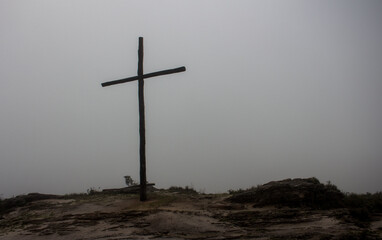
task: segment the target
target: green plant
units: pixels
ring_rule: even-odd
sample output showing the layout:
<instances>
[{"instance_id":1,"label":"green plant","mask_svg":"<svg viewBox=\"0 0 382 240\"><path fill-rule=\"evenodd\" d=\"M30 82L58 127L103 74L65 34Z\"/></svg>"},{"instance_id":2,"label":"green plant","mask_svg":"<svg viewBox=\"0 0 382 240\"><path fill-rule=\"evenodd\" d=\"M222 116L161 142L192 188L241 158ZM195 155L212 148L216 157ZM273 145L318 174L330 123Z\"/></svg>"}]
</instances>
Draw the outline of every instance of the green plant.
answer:
<instances>
[{"instance_id":1,"label":"green plant","mask_svg":"<svg viewBox=\"0 0 382 240\"><path fill-rule=\"evenodd\" d=\"M88 189L87 190L87 194L90 195L94 195L100 193L100 187L98 190L92 187Z\"/></svg>"},{"instance_id":2,"label":"green plant","mask_svg":"<svg viewBox=\"0 0 382 240\"><path fill-rule=\"evenodd\" d=\"M337 189L337 187L329 182L326 185L321 183L315 178L309 178L303 179L297 178L295 179L287 179L279 181L273 181L263 185L261 185L244 190L240 189L235 191L231 190L229 192L232 196L228 199L231 201L241 203L253 203L257 206L272 205L295 207L311 207L317 209L327 209L343 207L342 200L344 196L342 192Z\"/></svg>"},{"instance_id":3,"label":"green plant","mask_svg":"<svg viewBox=\"0 0 382 240\"><path fill-rule=\"evenodd\" d=\"M349 193L345 194L344 203L345 207L349 210L350 215L355 219L362 222L369 222L372 218L373 214L378 213L382 213L382 192L376 192L378 193L370 194L372 193L361 194Z\"/></svg>"},{"instance_id":4,"label":"green plant","mask_svg":"<svg viewBox=\"0 0 382 240\"><path fill-rule=\"evenodd\" d=\"M134 180L133 180L131 176L124 176L126 185L129 186L135 186L139 184Z\"/></svg>"},{"instance_id":5,"label":"green plant","mask_svg":"<svg viewBox=\"0 0 382 240\"><path fill-rule=\"evenodd\" d=\"M242 193L246 191L248 191L240 188L236 190L230 189L229 188L228 193L234 195L232 194L237 194Z\"/></svg>"},{"instance_id":6,"label":"green plant","mask_svg":"<svg viewBox=\"0 0 382 240\"><path fill-rule=\"evenodd\" d=\"M0 201L0 215L13 211L15 208L24 206L25 205L30 202L39 201L37 200L51 199L58 198L60 197L56 195L44 194L34 193L30 193L26 195L21 195L14 197L5 199Z\"/></svg>"},{"instance_id":7,"label":"green plant","mask_svg":"<svg viewBox=\"0 0 382 240\"><path fill-rule=\"evenodd\" d=\"M339 190L336 185L332 184L331 181L327 181L326 185L325 186L326 189L335 191L339 191Z\"/></svg>"},{"instance_id":8,"label":"green plant","mask_svg":"<svg viewBox=\"0 0 382 240\"><path fill-rule=\"evenodd\" d=\"M234 190L232 189L228 190L228 193L232 195L238 194L250 191L255 191L262 185L256 185L258 186L253 186L249 188L245 189L239 188L238 190Z\"/></svg>"},{"instance_id":9,"label":"green plant","mask_svg":"<svg viewBox=\"0 0 382 240\"><path fill-rule=\"evenodd\" d=\"M189 194L198 194L198 193L193 187L189 187L187 186L183 188L184 187L172 186L167 190L170 192L175 192Z\"/></svg>"}]
</instances>

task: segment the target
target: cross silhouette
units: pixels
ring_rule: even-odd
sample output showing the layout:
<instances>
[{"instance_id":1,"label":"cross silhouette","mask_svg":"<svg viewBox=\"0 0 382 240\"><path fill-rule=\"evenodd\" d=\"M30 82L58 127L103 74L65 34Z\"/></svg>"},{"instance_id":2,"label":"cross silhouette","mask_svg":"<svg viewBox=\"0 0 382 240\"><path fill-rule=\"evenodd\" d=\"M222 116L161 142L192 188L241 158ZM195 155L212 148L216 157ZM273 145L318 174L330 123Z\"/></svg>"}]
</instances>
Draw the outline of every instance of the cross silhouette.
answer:
<instances>
[{"instance_id":1,"label":"cross silhouette","mask_svg":"<svg viewBox=\"0 0 382 240\"><path fill-rule=\"evenodd\" d=\"M176 73L186 71L186 69L184 66L177 68L160 71L150 73L146 74L143 74L143 37L139 37L138 60L138 65L137 76L117 80L101 83L102 87L114 85L138 80L138 91L139 113L139 123L140 145L140 200L144 202L147 198L146 189L146 182L147 184L146 175L146 149L145 126L145 121L144 98L144 79L158 76Z\"/></svg>"}]
</instances>

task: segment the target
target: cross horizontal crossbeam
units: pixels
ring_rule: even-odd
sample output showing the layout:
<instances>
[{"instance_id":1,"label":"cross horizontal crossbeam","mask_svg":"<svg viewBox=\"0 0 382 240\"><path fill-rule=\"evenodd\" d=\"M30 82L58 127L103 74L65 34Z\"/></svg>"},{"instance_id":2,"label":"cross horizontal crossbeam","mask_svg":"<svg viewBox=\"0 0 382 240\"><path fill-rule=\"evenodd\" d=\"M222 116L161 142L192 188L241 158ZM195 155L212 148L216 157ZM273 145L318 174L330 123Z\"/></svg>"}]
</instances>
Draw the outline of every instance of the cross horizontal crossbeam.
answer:
<instances>
[{"instance_id":1,"label":"cross horizontal crossbeam","mask_svg":"<svg viewBox=\"0 0 382 240\"><path fill-rule=\"evenodd\" d=\"M138 80L141 78L145 79L148 78L164 75L176 73L186 71L186 69L183 65L183 67L159 71L146 74L143 74L142 77L138 76L131 77L117 80L106 82L105 82L101 84L103 88L104 87L119 84L133 81Z\"/></svg>"}]
</instances>

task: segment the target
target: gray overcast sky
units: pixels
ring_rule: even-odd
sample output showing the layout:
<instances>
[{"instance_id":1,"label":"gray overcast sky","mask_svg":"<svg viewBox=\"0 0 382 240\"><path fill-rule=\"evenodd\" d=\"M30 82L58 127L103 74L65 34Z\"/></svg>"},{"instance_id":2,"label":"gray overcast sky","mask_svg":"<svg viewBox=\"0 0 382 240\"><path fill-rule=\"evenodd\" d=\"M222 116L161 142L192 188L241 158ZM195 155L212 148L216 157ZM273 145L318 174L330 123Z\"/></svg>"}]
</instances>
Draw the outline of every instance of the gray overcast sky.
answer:
<instances>
[{"instance_id":1,"label":"gray overcast sky","mask_svg":"<svg viewBox=\"0 0 382 240\"><path fill-rule=\"evenodd\" d=\"M124 174L139 180L137 83L133 82L106 88L99 86L103 82L136 75L138 36L144 37L145 52L144 71L151 72L186 65L187 72L148 79L145 85L148 180L160 187L192 185L195 189L210 192L221 192L234 188L244 188L274 180L289 178L314 176L324 182L331 181L344 191L361 192L382 191L382 1L323 0L305 1L290 0L238 1L173 1L43 0L29 1L0 0L0 193L2 197L31 192L58 193L83 192L92 187L99 188L124 187Z\"/></svg>"}]
</instances>

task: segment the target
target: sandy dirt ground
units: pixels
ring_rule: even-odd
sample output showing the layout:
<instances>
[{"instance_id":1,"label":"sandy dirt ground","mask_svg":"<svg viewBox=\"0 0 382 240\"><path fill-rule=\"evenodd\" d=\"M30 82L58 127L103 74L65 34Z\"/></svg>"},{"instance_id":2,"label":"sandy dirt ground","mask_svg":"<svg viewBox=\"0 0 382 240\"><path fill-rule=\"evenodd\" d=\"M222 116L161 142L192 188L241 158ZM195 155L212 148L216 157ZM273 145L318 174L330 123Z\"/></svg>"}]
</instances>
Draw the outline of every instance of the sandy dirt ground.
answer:
<instances>
[{"instance_id":1,"label":"sandy dirt ground","mask_svg":"<svg viewBox=\"0 0 382 240\"><path fill-rule=\"evenodd\" d=\"M232 203L226 200L229 194L186 194L161 191L149 194L149 200L143 203L138 200L138 195L118 194L99 194L68 197L64 199L56 199L42 200L31 202L4 215L0 221L0 240L68 239L73 240L98 239L102 240L107 239L117 240L128 239L271 239L315 239L319 240L332 239L380 239L382 235L382 216L376 216L374 221L364 226L340 217L343 210L313 210L300 208L274 207L255 208L250 205Z\"/></svg>"}]
</instances>

